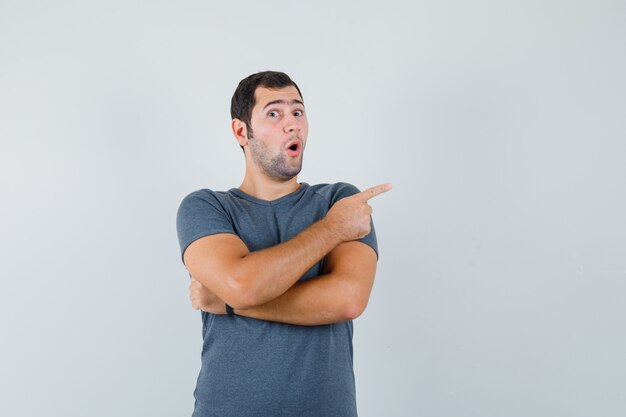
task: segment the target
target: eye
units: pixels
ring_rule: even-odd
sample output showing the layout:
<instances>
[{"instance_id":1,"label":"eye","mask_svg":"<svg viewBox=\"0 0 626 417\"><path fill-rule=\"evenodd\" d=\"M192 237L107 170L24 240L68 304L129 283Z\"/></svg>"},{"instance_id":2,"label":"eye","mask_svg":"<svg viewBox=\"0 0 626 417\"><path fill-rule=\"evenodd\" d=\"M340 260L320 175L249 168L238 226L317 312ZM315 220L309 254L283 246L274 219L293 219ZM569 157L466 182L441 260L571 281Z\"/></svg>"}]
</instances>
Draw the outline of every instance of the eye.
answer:
<instances>
[{"instance_id":1,"label":"eye","mask_svg":"<svg viewBox=\"0 0 626 417\"><path fill-rule=\"evenodd\" d=\"M269 111L268 114L269 117L274 118L279 116L279 112L276 110L271 110L273 111Z\"/></svg>"},{"instance_id":2,"label":"eye","mask_svg":"<svg viewBox=\"0 0 626 417\"><path fill-rule=\"evenodd\" d=\"M302 110L297 110L293 112L294 116L299 117L303 116L304 115L304 111Z\"/></svg>"}]
</instances>

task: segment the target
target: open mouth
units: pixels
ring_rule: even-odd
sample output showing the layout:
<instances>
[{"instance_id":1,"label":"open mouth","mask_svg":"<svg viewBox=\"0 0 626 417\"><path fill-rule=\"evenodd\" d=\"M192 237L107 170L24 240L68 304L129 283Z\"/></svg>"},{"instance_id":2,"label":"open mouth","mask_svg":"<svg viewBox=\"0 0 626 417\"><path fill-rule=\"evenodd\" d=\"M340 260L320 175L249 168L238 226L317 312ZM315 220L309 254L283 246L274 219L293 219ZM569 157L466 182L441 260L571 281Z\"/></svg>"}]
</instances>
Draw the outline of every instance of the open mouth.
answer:
<instances>
[{"instance_id":1,"label":"open mouth","mask_svg":"<svg viewBox=\"0 0 626 417\"><path fill-rule=\"evenodd\" d=\"M291 156L297 156L300 154L301 150L301 142L299 141L294 141L294 142L290 144L287 148L287 153Z\"/></svg>"}]
</instances>

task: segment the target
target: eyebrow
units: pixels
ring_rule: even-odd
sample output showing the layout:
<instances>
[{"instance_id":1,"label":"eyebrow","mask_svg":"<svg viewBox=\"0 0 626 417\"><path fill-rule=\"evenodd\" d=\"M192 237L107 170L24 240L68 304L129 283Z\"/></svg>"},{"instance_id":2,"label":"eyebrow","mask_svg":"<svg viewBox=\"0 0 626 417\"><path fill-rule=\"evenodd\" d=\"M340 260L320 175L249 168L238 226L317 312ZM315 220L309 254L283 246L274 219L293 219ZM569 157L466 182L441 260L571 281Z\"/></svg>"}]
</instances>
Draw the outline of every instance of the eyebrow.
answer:
<instances>
[{"instance_id":1,"label":"eyebrow","mask_svg":"<svg viewBox=\"0 0 626 417\"><path fill-rule=\"evenodd\" d=\"M287 105L292 104L290 105L299 104L303 106L304 106L304 104L301 100L295 99L293 99L289 104L289 102L285 100L280 99L278 100L274 100L269 102L264 106L263 110L264 110L268 107L275 104L282 104Z\"/></svg>"}]
</instances>

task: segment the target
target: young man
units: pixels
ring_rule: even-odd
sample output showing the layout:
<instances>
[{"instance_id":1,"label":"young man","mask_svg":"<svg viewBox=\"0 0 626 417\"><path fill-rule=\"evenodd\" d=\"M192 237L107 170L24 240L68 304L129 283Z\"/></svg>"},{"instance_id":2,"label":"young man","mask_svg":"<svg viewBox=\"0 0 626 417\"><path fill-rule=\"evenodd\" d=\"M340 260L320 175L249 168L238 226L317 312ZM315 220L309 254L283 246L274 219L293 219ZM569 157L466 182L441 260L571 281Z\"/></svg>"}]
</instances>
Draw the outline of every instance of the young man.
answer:
<instances>
[{"instance_id":1,"label":"young man","mask_svg":"<svg viewBox=\"0 0 626 417\"><path fill-rule=\"evenodd\" d=\"M202 310L203 330L202 366L196 386L194 417L357 416L352 362L352 321L365 310L376 271L377 247L368 200L392 188L388 183L360 192L347 183L312 185L297 182L307 141L308 126L303 99L298 87L285 73L261 72L241 80L231 101L232 131L245 156L246 170L241 186L221 193L205 189L189 194L180 205L177 218L178 235L184 262L192 278L190 297L195 308Z\"/></svg>"}]
</instances>

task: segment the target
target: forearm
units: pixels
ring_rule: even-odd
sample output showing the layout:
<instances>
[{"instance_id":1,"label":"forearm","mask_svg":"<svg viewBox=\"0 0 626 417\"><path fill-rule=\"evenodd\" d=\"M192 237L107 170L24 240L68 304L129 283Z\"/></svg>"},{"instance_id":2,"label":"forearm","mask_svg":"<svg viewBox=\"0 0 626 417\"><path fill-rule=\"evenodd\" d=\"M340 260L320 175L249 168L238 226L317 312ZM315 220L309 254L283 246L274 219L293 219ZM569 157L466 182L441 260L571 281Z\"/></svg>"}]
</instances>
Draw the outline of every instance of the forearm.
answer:
<instances>
[{"instance_id":1,"label":"forearm","mask_svg":"<svg viewBox=\"0 0 626 417\"><path fill-rule=\"evenodd\" d=\"M301 276L333 249L342 242L333 233L331 224L322 220L312 225L288 241L272 247L250 253L240 259L233 275L237 278L237 285L249 294L254 294L253 300L243 308L262 305L278 297L295 284Z\"/></svg>"},{"instance_id":2,"label":"forearm","mask_svg":"<svg viewBox=\"0 0 626 417\"><path fill-rule=\"evenodd\" d=\"M193 243L184 254L186 266L193 277L227 303L236 308L250 308L264 304L282 294L297 282L310 268L342 242L335 232L335 224L325 218L311 225L289 240L275 246L251 252L239 237L231 234L224 234L206 237Z\"/></svg>"},{"instance_id":3,"label":"forearm","mask_svg":"<svg viewBox=\"0 0 626 417\"><path fill-rule=\"evenodd\" d=\"M372 248L362 242L347 242L336 247L325 259L325 274L316 277L296 284L278 298L259 306L244 310L236 310L236 314L259 319L301 325L320 325L356 319L366 308L373 285L377 261L377 257Z\"/></svg>"},{"instance_id":4,"label":"forearm","mask_svg":"<svg viewBox=\"0 0 626 417\"><path fill-rule=\"evenodd\" d=\"M357 282L352 278L332 273L316 277L295 285L276 299L259 306L243 310L236 309L235 314L252 318L306 326L330 324L355 319L365 310L374 279Z\"/></svg>"},{"instance_id":5,"label":"forearm","mask_svg":"<svg viewBox=\"0 0 626 417\"><path fill-rule=\"evenodd\" d=\"M339 245L327 255L324 261L324 269L321 275L298 283L276 298L261 305L245 307L234 306L236 314L247 317L299 325L320 325L350 320L359 316L366 308L372 288L376 271L377 255L371 247L361 242L348 242ZM197 280L193 279L190 285L190 299L194 308L215 314L225 314L225 304L227 300L210 290Z\"/></svg>"}]
</instances>

